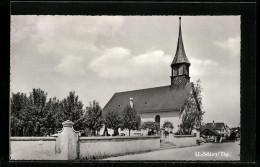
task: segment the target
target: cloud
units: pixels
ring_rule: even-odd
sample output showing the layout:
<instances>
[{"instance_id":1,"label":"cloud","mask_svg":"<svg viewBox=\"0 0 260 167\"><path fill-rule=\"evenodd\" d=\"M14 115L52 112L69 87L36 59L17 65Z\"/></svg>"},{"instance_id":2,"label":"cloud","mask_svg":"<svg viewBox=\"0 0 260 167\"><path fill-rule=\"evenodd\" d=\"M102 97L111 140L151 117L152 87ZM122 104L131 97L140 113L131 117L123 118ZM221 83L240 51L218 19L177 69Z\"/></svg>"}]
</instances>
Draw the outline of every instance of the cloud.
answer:
<instances>
[{"instance_id":1,"label":"cloud","mask_svg":"<svg viewBox=\"0 0 260 167\"><path fill-rule=\"evenodd\" d=\"M171 61L171 56L167 55L166 56L162 50L154 50L156 51L151 51L144 54L141 54L137 56L133 57L133 59L135 63L135 64L146 65L152 66L158 64L169 64Z\"/></svg>"},{"instance_id":2,"label":"cloud","mask_svg":"<svg viewBox=\"0 0 260 167\"><path fill-rule=\"evenodd\" d=\"M199 66L205 66L203 67L208 66L212 66L217 67L220 65L218 63L208 59L204 60L199 59L195 58L191 58L190 61L192 65Z\"/></svg>"},{"instance_id":3,"label":"cloud","mask_svg":"<svg viewBox=\"0 0 260 167\"><path fill-rule=\"evenodd\" d=\"M108 78L121 77L125 77L129 76L130 70L129 68L133 62L130 55L131 51L129 49L118 47L113 47L115 48L106 49L103 54L92 62L90 63L89 67L101 77Z\"/></svg>"},{"instance_id":4,"label":"cloud","mask_svg":"<svg viewBox=\"0 0 260 167\"><path fill-rule=\"evenodd\" d=\"M11 16L11 28L13 31L14 35L23 36L31 35L30 33L34 32L39 38L43 38L47 36L58 35L63 35L67 36L71 34L74 35L82 35L92 33L90 34L97 33L105 33L109 32L112 33L119 30L123 24L126 19L122 16L83 16L85 17L79 16L40 16L33 15L29 16ZM19 40L20 38L15 37L15 40Z\"/></svg>"},{"instance_id":5,"label":"cloud","mask_svg":"<svg viewBox=\"0 0 260 167\"><path fill-rule=\"evenodd\" d=\"M60 62L54 69L57 72L62 73L67 75L80 74L85 74L84 62L84 58L79 56L74 56L70 55L62 58Z\"/></svg>"},{"instance_id":6,"label":"cloud","mask_svg":"<svg viewBox=\"0 0 260 167\"><path fill-rule=\"evenodd\" d=\"M219 65L218 63L214 61L209 59L203 60L196 58L191 58L189 59L191 64L190 71L190 76L198 79L204 77L211 76L216 73L219 69L218 70Z\"/></svg>"},{"instance_id":7,"label":"cloud","mask_svg":"<svg viewBox=\"0 0 260 167\"><path fill-rule=\"evenodd\" d=\"M125 19L123 16L52 16L32 16L20 17L12 16L14 21L15 22L19 21L20 30L17 23L15 24L13 34L18 46L20 41L27 40L25 43L34 43L34 47L37 51L37 55L42 56L49 56L50 59L56 59L59 63L54 66L53 68L55 72L67 75L80 74L86 74L87 65L96 55L100 55L102 51L96 43L103 36L112 35L118 32L123 24Z\"/></svg>"},{"instance_id":8,"label":"cloud","mask_svg":"<svg viewBox=\"0 0 260 167\"><path fill-rule=\"evenodd\" d=\"M240 54L240 37L238 36L234 38L228 38L227 40L221 41L215 41L214 44L218 46L224 50L228 51L232 56L239 56Z\"/></svg>"},{"instance_id":9,"label":"cloud","mask_svg":"<svg viewBox=\"0 0 260 167\"><path fill-rule=\"evenodd\" d=\"M156 78L160 77L164 78L168 72L170 76L170 64L173 58L173 56L165 54L163 50L154 50L148 51L144 53L136 55L132 55L131 50L126 48L119 47L110 48L105 50L102 55L95 59L90 63L89 68L96 73L99 77L108 78L133 78L133 77L141 79L148 74L150 78ZM218 70L219 64L214 61L209 59L203 60L195 58L190 58L191 65L190 76L197 78L205 77L206 76L210 76Z\"/></svg>"},{"instance_id":10,"label":"cloud","mask_svg":"<svg viewBox=\"0 0 260 167\"><path fill-rule=\"evenodd\" d=\"M113 47L115 48L110 48L104 51L104 53L98 58L91 62L89 67L101 77L108 78L126 78L139 77L143 77L149 73L149 75L153 75L164 74L168 72L168 68L160 68L163 67L169 67L171 56L167 55L161 50L149 51L143 54L135 55L131 55L131 50L126 48L118 47ZM153 71L151 74L151 70Z\"/></svg>"},{"instance_id":11,"label":"cloud","mask_svg":"<svg viewBox=\"0 0 260 167\"><path fill-rule=\"evenodd\" d=\"M16 44L24 41L30 39L33 34L34 36L36 32L37 32L35 20L37 19L33 17L15 16L11 16L11 44Z\"/></svg>"},{"instance_id":12,"label":"cloud","mask_svg":"<svg viewBox=\"0 0 260 167\"><path fill-rule=\"evenodd\" d=\"M76 72L82 73L82 70L78 70L78 65L89 62L94 57L100 53L100 49L96 44L102 36L110 36L120 31L121 27L126 19L122 16L50 16L40 16L32 15L28 16L11 16L11 33L12 57L17 54L24 55L28 54L27 49L33 50L29 53L35 57L40 56L50 56L46 59L54 59L59 61L53 68L56 72L70 75Z\"/></svg>"}]
</instances>

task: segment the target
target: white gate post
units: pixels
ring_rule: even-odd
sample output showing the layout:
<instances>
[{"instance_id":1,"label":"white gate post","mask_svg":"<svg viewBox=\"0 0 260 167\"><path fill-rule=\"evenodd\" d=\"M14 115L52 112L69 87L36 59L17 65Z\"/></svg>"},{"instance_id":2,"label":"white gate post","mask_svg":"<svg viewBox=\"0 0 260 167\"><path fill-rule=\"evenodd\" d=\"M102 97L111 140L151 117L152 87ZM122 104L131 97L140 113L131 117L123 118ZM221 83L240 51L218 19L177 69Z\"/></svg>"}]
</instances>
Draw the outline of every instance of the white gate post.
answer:
<instances>
[{"instance_id":1,"label":"white gate post","mask_svg":"<svg viewBox=\"0 0 260 167\"><path fill-rule=\"evenodd\" d=\"M74 130L73 127L74 123L69 120L66 121L62 123L63 127L63 128L59 133L58 137L61 139L59 139L60 145L60 153L59 158L63 160L73 160L78 158L78 146L79 132Z\"/></svg>"}]
</instances>

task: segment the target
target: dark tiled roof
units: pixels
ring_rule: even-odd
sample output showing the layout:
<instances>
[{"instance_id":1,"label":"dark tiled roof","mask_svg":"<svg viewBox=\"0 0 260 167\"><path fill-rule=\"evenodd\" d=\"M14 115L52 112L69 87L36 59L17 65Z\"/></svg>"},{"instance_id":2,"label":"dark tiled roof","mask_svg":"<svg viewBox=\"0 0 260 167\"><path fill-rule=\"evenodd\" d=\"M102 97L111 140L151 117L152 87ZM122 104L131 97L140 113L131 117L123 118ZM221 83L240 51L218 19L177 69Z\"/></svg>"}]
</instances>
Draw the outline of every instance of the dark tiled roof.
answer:
<instances>
[{"instance_id":1,"label":"dark tiled roof","mask_svg":"<svg viewBox=\"0 0 260 167\"><path fill-rule=\"evenodd\" d=\"M207 131L210 131L214 134L218 136L222 134L219 133L215 130L211 128L206 128L202 130L201 131L200 133L202 134Z\"/></svg>"},{"instance_id":2,"label":"dark tiled roof","mask_svg":"<svg viewBox=\"0 0 260 167\"><path fill-rule=\"evenodd\" d=\"M113 110L122 111L130 102L130 98L133 98L134 108L140 113L154 112L167 111L179 111L179 109L183 106L184 102L187 98L191 90L191 83L187 83L187 84L185 88L180 88L175 90L171 90L170 84L169 86L165 86L145 89L136 90L124 92L116 93L113 96L105 106L103 110L104 115L108 110Z\"/></svg>"},{"instance_id":3,"label":"dark tiled roof","mask_svg":"<svg viewBox=\"0 0 260 167\"><path fill-rule=\"evenodd\" d=\"M220 130L224 128L225 130L225 126L223 122L219 122L221 123L214 123L214 126L213 123L208 123L204 126L206 126L206 128L210 128L216 130Z\"/></svg>"},{"instance_id":4,"label":"dark tiled roof","mask_svg":"<svg viewBox=\"0 0 260 167\"><path fill-rule=\"evenodd\" d=\"M181 63L185 63L190 64L190 63L186 55L184 48L182 36L181 26L181 22L180 24L179 29L179 35L178 40L176 53L174 58L171 64L171 66L175 64Z\"/></svg>"}]
</instances>

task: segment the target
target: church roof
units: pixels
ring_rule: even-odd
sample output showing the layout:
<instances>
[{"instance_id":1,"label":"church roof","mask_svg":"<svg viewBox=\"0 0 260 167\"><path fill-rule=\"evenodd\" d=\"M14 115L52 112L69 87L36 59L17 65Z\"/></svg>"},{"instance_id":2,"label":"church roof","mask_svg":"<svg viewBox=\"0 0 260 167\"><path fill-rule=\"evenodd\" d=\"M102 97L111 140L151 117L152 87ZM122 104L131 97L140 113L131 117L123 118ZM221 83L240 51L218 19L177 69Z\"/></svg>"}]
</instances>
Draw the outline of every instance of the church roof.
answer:
<instances>
[{"instance_id":1,"label":"church roof","mask_svg":"<svg viewBox=\"0 0 260 167\"><path fill-rule=\"evenodd\" d=\"M180 22L179 20L179 35L178 40L176 53L174 58L171 64L171 66L175 64L181 63L185 63L190 64L190 63L186 55L184 48L182 36L181 25L181 18L179 18Z\"/></svg>"},{"instance_id":2,"label":"church roof","mask_svg":"<svg viewBox=\"0 0 260 167\"><path fill-rule=\"evenodd\" d=\"M130 102L130 98L133 98L134 107L140 114L143 113L153 112L168 111L177 111L179 112L181 107L183 106L184 102L187 98L191 90L191 83L187 83L186 87L184 88L179 88L175 90L171 89L171 86L166 86L144 89L137 90L115 93L113 96L103 109L103 114L110 110L122 111Z\"/></svg>"}]
</instances>

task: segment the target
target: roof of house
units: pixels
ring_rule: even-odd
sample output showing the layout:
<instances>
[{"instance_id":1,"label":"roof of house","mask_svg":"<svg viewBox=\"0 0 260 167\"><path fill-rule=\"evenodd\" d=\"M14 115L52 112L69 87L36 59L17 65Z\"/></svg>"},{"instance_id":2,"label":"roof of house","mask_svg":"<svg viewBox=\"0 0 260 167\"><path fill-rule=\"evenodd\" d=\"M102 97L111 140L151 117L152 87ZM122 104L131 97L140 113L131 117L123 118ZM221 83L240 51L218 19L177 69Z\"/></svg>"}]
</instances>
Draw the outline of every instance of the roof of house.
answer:
<instances>
[{"instance_id":1,"label":"roof of house","mask_svg":"<svg viewBox=\"0 0 260 167\"><path fill-rule=\"evenodd\" d=\"M203 134L203 132L210 131L214 134L218 136L222 134L219 133L215 130L211 128L206 128L200 131L202 132L199 133Z\"/></svg>"},{"instance_id":2,"label":"roof of house","mask_svg":"<svg viewBox=\"0 0 260 167\"><path fill-rule=\"evenodd\" d=\"M230 127L226 125L226 127L225 125L226 129L231 130L231 128Z\"/></svg>"},{"instance_id":3,"label":"roof of house","mask_svg":"<svg viewBox=\"0 0 260 167\"><path fill-rule=\"evenodd\" d=\"M213 123L215 124L211 123L208 123L204 125L201 126L201 129L209 128L208 129L220 130L224 128L225 130L225 124L222 122L218 122L220 123Z\"/></svg>"},{"instance_id":4,"label":"roof of house","mask_svg":"<svg viewBox=\"0 0 260 167\"><path fill-rule=\"evenodd\" d=\"M182 36L181 25L181 19L180 17L179 30L179 35L178 40L176 53L174 58L171 64L172 67L175 64L181 63L185 63L190 64L190 63L186 55L184 48Z\"/></svg>"},{"instance_id":5,"label":"roof of house","mask_svg":"<svg viewBox=\"0 0 260 167\"><path fill-rule=\"evenodd\" d=\"M130 104L130 98L133 98L134 108L140 113L154 112L167 111L180 111L180 108L184 106L183 105L185 101L188 97L190 93L191 89L191 84L189 81L184 88L173 89L172 90L170 85L166 86L152 88L136 90L123 92L115 93L109 101L105 106L103 110L104 115L108 110L113 110L122 111L126 106Z\"/></svg>"}]
</instances>

